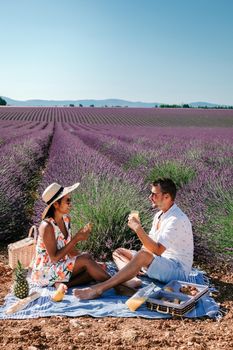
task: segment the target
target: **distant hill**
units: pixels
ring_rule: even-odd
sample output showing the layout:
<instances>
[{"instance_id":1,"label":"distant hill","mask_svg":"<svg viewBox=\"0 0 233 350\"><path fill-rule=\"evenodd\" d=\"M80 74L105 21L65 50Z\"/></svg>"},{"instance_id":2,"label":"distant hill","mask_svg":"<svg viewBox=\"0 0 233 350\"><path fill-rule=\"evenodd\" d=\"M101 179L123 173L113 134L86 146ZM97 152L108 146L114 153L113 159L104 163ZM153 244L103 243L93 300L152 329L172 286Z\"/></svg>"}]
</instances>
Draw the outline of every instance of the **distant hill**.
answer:
<instances>
[{"instance_id":1,"label":"distant hill","mask_svg":"<svg viewBox=\"0 0 233 350\"><path fill-rule=\"evenodd\" d=\"M159 103L149 103L137 101L138 102L126 101L128 100L115 99L93 100L95 99L79 100L42 100L38 99L34 100L28 100L24 101L16 100L6 97L1 97L6 100L8 105L15 106L67 106L71 104L72 105L79 106L79 104L81 104L85 107L90 107L88 106L93 105L96 107L106 107L104 106L110 107L114 106L115 107L145 107L150 108L159 105Z\"/></svg>"},{"instance_id":2,"label":"distant hill","mask_svg":"<svg viewBox=\"0 0 233 350\"><path fill-rule=\"evenodd\" d=\"M138 101L134 102L120 99L113 99L95 100L91 99L83 100L42 100L38 99L21 101L2 96L2 98L6 100L7 104L11 106L20 106L24 107L29 106L68 106L70 105L79 106L80 104L86 107L93 105L96 107L123 107L152 108L156 106L159 106L163 103L154 102L150 102L152 103ZM188 106L197 107L208 107L213 108L221 105L205 102L190 102Z\"/></svg>"}]
</instances>

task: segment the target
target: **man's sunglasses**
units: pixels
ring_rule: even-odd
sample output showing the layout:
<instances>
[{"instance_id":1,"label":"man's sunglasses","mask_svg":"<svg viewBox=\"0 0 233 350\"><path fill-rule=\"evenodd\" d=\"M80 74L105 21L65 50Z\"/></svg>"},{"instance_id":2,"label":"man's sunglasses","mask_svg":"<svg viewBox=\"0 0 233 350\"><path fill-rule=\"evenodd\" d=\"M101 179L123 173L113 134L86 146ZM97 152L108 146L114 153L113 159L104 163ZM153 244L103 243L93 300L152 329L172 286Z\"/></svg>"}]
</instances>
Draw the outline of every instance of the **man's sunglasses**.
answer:
<instances>
[{"instance_id":1,"label":"man's sunglasses","mask_svg":"<svg viewBox=\"0 0 233 350\"><path fill-rule=\"evenodd\" d=\"M160 194L164 194L166 193L162 192L155 193L151 191L150 190L150 195L151 197L156 196Z\"/></svg>"}]
</instances>

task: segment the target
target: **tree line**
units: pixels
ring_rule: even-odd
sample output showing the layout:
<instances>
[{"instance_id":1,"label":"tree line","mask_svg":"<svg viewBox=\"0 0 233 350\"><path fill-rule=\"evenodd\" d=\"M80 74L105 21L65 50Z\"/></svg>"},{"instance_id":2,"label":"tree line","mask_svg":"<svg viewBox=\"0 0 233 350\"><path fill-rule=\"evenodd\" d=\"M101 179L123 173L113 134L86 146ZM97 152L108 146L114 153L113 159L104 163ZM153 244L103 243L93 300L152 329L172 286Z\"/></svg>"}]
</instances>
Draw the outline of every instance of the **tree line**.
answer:
<instances>
[{"instance_id":1,"label":"tree line","mask_svg":"<svg viewBox=\"0 0 233 350\"><path fill-rule=\"evenodd\" d=\"M223 106L219 105L215 106L206 106L208 105L203 106L199 106L195 107L191 105L187 104L177 105L179 104L160 104L159 106L155 105L155 108L192 108L209 109L233 109L233 106Z\"/></svg>"},{"instance_id":2,"label":"tree line","mask_svg":"<svg viewBox=\"0 0 233 350\"><path fill-rule=\"evenodd\" d=\"M1 96L0 98L0 105L4 105L2 106L7 105L7 103Z\"/></svg>"}]
</instances>

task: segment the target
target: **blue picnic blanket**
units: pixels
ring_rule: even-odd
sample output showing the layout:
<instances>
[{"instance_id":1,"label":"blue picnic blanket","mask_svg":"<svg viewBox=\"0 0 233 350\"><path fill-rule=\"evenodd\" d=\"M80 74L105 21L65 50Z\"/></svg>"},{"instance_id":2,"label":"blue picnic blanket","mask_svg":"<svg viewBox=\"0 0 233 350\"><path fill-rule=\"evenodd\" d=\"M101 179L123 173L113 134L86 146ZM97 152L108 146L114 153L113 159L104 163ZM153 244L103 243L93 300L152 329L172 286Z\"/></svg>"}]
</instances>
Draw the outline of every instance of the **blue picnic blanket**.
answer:
<instances>
[{"instance_id":1,"label":"blue picnic blanket","mask_svg":"<svg viewBox=\"0 0 233 350\"><path fill-rule=\"evenodd\" d=\"M52 302L51 297L55 290L53 287L44 287L42 288L31 284L30 293L36 291L42 294L40 298L32 302L24 309L11 315L6 315L5 311L19 299L10 294L6 296L4 305L0 307L0 319L24 319L44 317L55 316L77 317L87 315L94 317L105 317L109 316L114 317L139 317L151 319L167 318L171 318L172 316L168 314L164 314L149 310L144 303L136 312L131 312L125 304L128 297L117 295L113 289L106 291L100 298L93 300L80 300L73 296L71 287L61 302ZM213 318L221 317L219 306L209 294L202 297L196 304L194 309L185 314L183 317L192 318L208 317ZM196 269L193 269L189 276L187 282L190 282L204 285L208 284L208 280L203 272ZM141 286L144 287L153 281L158 287L163 287L163 285L157 281L142 276L143 285ZM113 264L108 264L108 271L112 274L116 272Z\"/></svg>"}]
</instances>

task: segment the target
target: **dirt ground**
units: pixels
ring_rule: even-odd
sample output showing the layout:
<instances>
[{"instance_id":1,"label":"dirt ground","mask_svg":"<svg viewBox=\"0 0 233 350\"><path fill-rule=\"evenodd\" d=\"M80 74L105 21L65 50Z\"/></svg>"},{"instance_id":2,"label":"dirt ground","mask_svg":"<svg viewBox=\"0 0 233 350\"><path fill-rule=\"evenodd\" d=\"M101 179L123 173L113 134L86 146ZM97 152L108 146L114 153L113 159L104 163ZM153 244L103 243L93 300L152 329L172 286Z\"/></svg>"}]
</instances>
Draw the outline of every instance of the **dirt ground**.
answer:
<instances>
[{"instance_id":1,"label":"dirt ground","mask_svg":"<svg viewBox=\"0 0 233 350\"><path fill-rule=\"evenodd\" d=\"M99 319L88 317L69 318L61 317L44 318L29 320L8 320L0 321L0 343L1 349L15 350L58 349L72 350L75 349L95 349L112 350L117 349L121 350L134 349L177 349L181 350L190 349L211 349L215 350L222 349L233 349L233 274L232 263L220 262L214 261L214 266L205 266L207 272L213 283L220 293L215 299L220 303L224 313L224 317L217 321L209 319L198 319L194 320L182 319L158 320L151 320L136 318L103 318ZM7 256L6 251L0 251L0 304L4 303L4 297L8 292L12 283L12 271L7 265Z\"/></svg>"}]
</instances>

